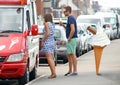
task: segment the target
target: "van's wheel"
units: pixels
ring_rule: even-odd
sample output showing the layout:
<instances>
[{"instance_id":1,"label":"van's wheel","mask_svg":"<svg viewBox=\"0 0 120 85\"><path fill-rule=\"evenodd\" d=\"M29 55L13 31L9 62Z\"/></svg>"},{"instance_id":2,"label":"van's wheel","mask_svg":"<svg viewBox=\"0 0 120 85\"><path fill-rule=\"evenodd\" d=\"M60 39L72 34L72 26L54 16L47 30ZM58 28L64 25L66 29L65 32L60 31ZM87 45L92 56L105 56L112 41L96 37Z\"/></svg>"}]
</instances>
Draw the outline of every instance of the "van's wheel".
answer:
<instances>
[{"instance_id":1,"label":"van's wheel","mask_svg":"<svg viewBox=\"0 0 120 85\"><path fill-rule=\"evenodd\" d=\"M36 64L33 69L30 73L30 81L36 78L37 76L37 71Z\"/></svg>"},{"instance_id":2,"label":"van's wheel","mask_svg":"<svg viewBox=\"0 0 120 85\"><path fill-rule=\"evenodd\" d=\"M19 85L23 85L29 82L29 69L27 65L26 70L24 76L21 78L20 78L18 82L19 82Z\"/></svg>"},{"instance_id":3,"label":"van's wheel","mask_svg":"<svg viewBox=\"0 0 120 85\"><path fill-rule=\"evenodd\" d=\"M66 55L63 59L63 64L67 63L68 61L68 59Z\"/></svg>"},{"instance_id":4,"label":"van's wheel","mask_svg":"<svg viewBox=\"0 0 120 85\"><path fill-rule=\"evenodd\" d=\"M78 50L80 49L76 49L76 57L79 57L81 54L82 53Z\"/></svg>"}]
</instances>

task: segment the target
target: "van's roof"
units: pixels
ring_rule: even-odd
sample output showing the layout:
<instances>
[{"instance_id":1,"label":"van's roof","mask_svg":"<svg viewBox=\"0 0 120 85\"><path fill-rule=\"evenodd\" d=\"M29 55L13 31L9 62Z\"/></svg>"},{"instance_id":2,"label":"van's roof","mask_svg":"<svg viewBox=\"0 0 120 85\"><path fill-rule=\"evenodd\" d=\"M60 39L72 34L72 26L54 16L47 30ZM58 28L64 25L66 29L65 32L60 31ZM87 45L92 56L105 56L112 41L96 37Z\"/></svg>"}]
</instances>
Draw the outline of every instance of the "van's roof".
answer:
<instances>
[{"instance_id":1,"label":"van's roof","mask_svg":"<svg viewBox=\"0 0 120 85\"><path fill-rule=\"evenodd\" d=\"M95 14L96 16L109 17L116 17L116 14L112 12L96 12Z\"/></svg>"},{"instance_id":2,"label":"van's roof","mask_svg":"<svg viewBox=\"0 0 120 85\"><path fill-rule=\"evenodd\" d=\"M102 21L104 20L103 17L92 15L81 15L77 17L76 21L79 22L79 20L88 19L94 19L92 20L97 19L98 19Z\"/></svg>"},{"instance_id":3,"label":"van's roof","mask_svg":"<svg viewBox=\"0 0 120 85\"><path fill-rule=\"evenodd\" d=\"M89 19L87 18L91 19L90 18L96 19L100 19L101 17L93 15L81 15L77 17L77 19L79 18L83 19L82 18L84 19L85 18Z\"/></svg>"}]
</instances>

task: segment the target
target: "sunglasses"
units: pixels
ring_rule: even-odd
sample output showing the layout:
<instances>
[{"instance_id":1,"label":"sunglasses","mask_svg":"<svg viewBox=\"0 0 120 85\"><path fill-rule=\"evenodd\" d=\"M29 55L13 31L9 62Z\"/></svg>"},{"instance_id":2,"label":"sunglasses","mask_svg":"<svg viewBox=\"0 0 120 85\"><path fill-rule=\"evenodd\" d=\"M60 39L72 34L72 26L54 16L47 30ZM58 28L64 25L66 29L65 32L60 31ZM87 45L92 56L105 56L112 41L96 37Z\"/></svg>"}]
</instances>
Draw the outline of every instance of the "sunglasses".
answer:
<instances>
[{"instance_id":1,"label":"sunglasses","mask_svg":"<svg viewBox=\"0 0 120 85\"><path fill-rule=\"evenodd\" d=\"M67 11L64 11L65 14Z\"/></svg>"}]
</instances>

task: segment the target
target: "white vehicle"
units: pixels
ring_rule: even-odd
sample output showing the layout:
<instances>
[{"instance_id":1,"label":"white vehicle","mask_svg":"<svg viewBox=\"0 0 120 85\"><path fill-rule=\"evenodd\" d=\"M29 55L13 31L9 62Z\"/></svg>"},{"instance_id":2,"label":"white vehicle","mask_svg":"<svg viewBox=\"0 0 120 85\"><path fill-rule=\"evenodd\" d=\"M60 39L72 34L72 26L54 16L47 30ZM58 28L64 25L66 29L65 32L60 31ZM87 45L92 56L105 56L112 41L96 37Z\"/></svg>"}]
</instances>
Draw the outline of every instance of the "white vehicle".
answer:
<instances>
[{"instance_id":1,"label":"white vehicle","mask_svg":"<svg viewBox=\"0 0 120 85\"><path fill-rule=\"evenodd\" d=\"M108 29L106 30L110 29L110 38L112 39L117 38L117 18L115 13L111 12L96 12L95 14L96 16L103 17L105 24L105 29Z\"/></svg>"},{"instance_id":2,"label":"white vehicle","mask_svg":"<svg viewBox=\"0 0 120 85\"><path fill-rule=\"evenodd\" d=\"M78 40L77 51L76 49L78 57L79 55L83 54L88 51L91 50L91 46L87 43L88 37L89 39L92 35L92 33L91 33L86 29L88 25L87 23L77 23L78 35Z\"/></svg>"},{"instance_id":3,"label":"white vehicle","mask_svg":"<svg viewBox=\"0 0 120 85\"><path fill-rule=\"evenodd\" d=\"M98 25L99 24L102 28L104 24L104 21L102 17L100 17L93 15L81 15L79 16L78 16L76 20L78 24L79 23L89 23L87 24L91 23L92 25L92 23Z\"/></svg>"},{"instance_id":4,"label":"white vehicle","mask_svg":"<svg viewBox=\"0 0 120 85\"><path fill-rule=\"evenodd\" d=\"M58 62L60 60L62 60L64 64L65 63L68 61L67 58L67 50L66 43L67 41L65 29L61 26L57 24L55 26L55 34L54 35L56 43L56 50L57 58Z\"/></svg>"},{"instance_id":5,"label":"white vehicle","mask_svg":"<svg viewBox=\"0 0 120 85\"><path fill-rule=\"evenodd\" d=\"M87 23L97 27L100 26L109 37L110 31L108 31L104 28L105 24L104 18L99 16L93 15L82 15L78 16L76 21L78 22L76 23ZM109 33L108 34L108 32L109 32Z\"/></svg>"}]
</instances>

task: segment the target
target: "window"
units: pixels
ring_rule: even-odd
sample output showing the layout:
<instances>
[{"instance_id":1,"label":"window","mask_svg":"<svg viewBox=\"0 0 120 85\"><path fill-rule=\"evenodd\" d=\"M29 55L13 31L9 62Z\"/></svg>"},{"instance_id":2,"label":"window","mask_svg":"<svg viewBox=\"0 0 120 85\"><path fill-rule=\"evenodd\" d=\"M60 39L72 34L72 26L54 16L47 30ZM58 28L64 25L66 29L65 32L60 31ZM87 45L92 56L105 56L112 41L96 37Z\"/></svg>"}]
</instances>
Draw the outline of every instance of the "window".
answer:
<instances>
[{"instance_id":1,"label":"window","mask_svg":"<svg viewBox=\"0 0 120 85\"><path fill-rule=\"evenodd\" d=\"M14 32L12 31L17 32L22 32L23 28L22 30L23 23L22 22L23 18L22 14L23 16L23 9L21 8L9 8L5 7L7 8L1 8L0 11L0 32L3 32L9 30L9 32Z\"/></svg>"}]
</instances>

